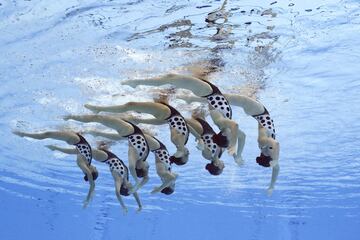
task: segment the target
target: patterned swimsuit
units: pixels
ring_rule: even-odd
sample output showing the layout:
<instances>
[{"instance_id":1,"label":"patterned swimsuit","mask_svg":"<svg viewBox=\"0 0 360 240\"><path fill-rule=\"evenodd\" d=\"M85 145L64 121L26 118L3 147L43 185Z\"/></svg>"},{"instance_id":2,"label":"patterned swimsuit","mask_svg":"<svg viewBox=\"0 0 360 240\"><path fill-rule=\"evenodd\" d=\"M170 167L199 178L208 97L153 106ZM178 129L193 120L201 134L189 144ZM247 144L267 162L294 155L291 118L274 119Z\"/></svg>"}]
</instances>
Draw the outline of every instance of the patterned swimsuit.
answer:
<instances>
[{"instance_id":1,"label":"patterned swimsuit","mask_svg":"<svg viewBox=\"0 0 360 240\"><path fill-rule=\"evenodd\" d=\"M258 122L260 124L267 130L269 136L271 136L274 140L275 138L275 130L274 123L272 119L269 114L269 113L265 107L264 108L264 113L257 115L253 115L253 116Z\"/></svg>"},{"instance_id":2,"label":"patterned swimsuit","mask_svg":"<svg viewBox=\"0 0 360 240\"><path fill-rule=\"evenodd\" d=\"M163 143L154 137L153 138L159 143L160 147L157 149L151 151L157 156L160 161L165 167L168 171L171 171L171 167L170 156L166 147Z\"/></svg>"},{"instance_id":3,"label":"patterned swimsuit","mask_svg":"<svg viewBox=\"0 0 360 240\"><path fill-rule=\"evenodd\" d=\"M213 141L212 137L216 134L214 130L211 127L205 120L198 118L195 119L201 124L201 125L203 129L203 134L202 132L201 138L205 144L208 149L211 150L212 156L213 158L218 149L220 149L219 151L218 158L220 158L222 154L224 149L222 148Z\"/></svg>"},{"instance_id":4,"label":"patterned swimsuit","mask_svg":"<svg viewBox=\"0 0 360 240\"><path fill-rule=\"evenodd\" d=\"M140 128L133 124L133 123L125 121L128 123L132 125L134 129L134 133L130 134L123 137L128 137L128 142L137 150L138 160L146 161L147 158L149 153L149 148L148 143L147 143L143 133Z\"/></svg>"},{"instance_id":5,"label":"patterned swimsuit","mask_svg":"<svg viewBox=\"0 0 360 240\"><path fill-rule=\"evenodd\" d=\"M90 164L91 166L92 156L92 150L90 145L83 136L77 133L77 135L80 139L80 141L78 143L74 144L78 150L81 155L87 160L89 166Z\"/></svg>"},{"instance_id":6,"label":"patterned swimsuit","mask_svg":"<svg viewBox=\"0 0 360 240\"><path fill-rule=\"evenodd\" d=\"M124 183L125 181L128 182L129 180L129 175L127 166L125 165L123 161L114 154L112 152L105 150L101 150L104 151L108 156L107 160L102 161L109 165L109 168L111 172L115 172L123 179L123 183L121 186L120 190L120 194L125 196L129 196L129 189L128 189L124 187Z\"/></svg>"},{"instance_id":7,"label":"patterned swimsuit","mask_svg":"<svg viewBox=\"0 0 360 240\"><path fill-rule=\"evenodd\" d=\"M164 120L167 120L170 127L170 129L174 129L180 134L184 135L186 139L185 141L185 145L187 143L189 135L189 131L188 127L184 118L176 109L169 105L164 103L160 103L166 106L170 109L171 113L169 117Z\"/></svg>"},{"instance_id":8,"label":"patterned swimsuit","mask_svg":"<svg viewBox=\"0 0 360 240\"><path fill-rule=\"evenodd\" d=\"M115 172L120 175L123 179L128 181L129 179L128 173L128 169L124 162L114 154L112 152L105 150L101 150L104 151L108 156L107 160L102 161L109 165L109 168L111 172Z\"/></svg>"},{"instance_id":9,"label":"patterned swimsuit","mask_svg":"<svg viewBox=\"0 0 360 240\"><path fill-rule=\"evenodd\" d=\"M219 89L213 84L207 81L203 80L201 80L207 83L212 89L212 93L203 97L207 98L209 105L210 105L217 110L222 113L223 116L229 119L232 119L232 111L231 106L230 106L228 101L223 95Z\"/></svg>"}]
</instances>

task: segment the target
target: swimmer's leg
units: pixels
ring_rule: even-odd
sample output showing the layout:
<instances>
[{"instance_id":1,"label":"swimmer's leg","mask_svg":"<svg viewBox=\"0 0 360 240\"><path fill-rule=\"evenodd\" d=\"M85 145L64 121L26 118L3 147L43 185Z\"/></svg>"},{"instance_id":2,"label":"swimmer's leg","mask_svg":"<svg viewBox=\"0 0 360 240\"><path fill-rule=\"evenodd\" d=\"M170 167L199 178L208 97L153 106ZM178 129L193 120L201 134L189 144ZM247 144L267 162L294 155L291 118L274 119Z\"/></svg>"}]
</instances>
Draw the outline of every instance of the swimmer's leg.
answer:
<instances>
[{"instance_id":1,"label":"swimmer's leg","mask_svg":"<svg viewBox=\"0 0 360 240\"><path fill-rule=\"evenodd\" d=\"M28 137L40 140L49 138L63 141L67 142L69 144L75 144L79 142L81 140L80 139L74 132L58 131L48 131L40 133L29 133L18 131L13 131L13 133L21 137Z\"/></svg>"},{"instance_id":2,"label":"swimmer's leg","mask_svg":"<svg viewBox=\"0 0 360 240\"><path fill-rule=\"evenodd\" d=\"M89 166L86 160L84 160L83 156L79 155L78 154L77 160L77 164L86 175L88 179L90 186L87 196L83 203L83 208L86 208L89 203L93 197L95 186L95 182L93 178L92 171Z\"/></svg>"},{"instance_id":3,"label":"swimmer's leg","mask_svg":"<svg viewBox=\"0 0 360 240\"><path fill-rule=\"evenodd\" d=\"M133 111L141 113L147 113L152 115L156 118L161 119L166 119L171 113L168 107L165 106L165 105L153 102L129 102L127 103L122 105L110 106L98 106L87 104L85 104L85 107L97 113L100 112L104 112L121 113L129 111Z\"/></svg>"},{"instance_id":4,"label":"swimmer's leg","mask_svg":"<svg viewBox=\"0 0 360 240\"><path fill-rule=\"evenodd\" d=\"M272 167L272 175L270 184L267 190L268 195L271 196L273 192L273 190L275 186L276 181L279 174L280 168L279 164L276 164L276 165Z\"/></svg>"},{"instance_id":5,"label":"swimmer's leg","mask_svg":"<svg viewBox=\"0 0 360 240\"><path fill-rule=\"evenodd\" d=\"M169 84L176 86L177 88L181 88L191 90L195 95L200 96L205 96L211 94L212 92L210 85L203 81L195 77L176 74L168 74L158 77L157 77L145 79L127 80L122 82L123 85L128 85L132 87L135 87L139 85L156 86L160 86L164 85Z\"/></svg>"},{"instance_id":6,"label":"swimmer's leg","mask_svg":"<svg viewBox=\"0 0 360 240\"><path fill-rule=\"evenodd\" d=\"M244 132L239 129L238 130L238 143L237 152L234 156L234 159L236 163L240 166L244 164L244 160L242 158L242 153L245 143L246 136Z\"/></svg>"},{"instance_id":7,"label":"swimmer's leg","mask_svg":"<svg viewBox=\"0 0 360 240\"><path fill-rule=\"evenodd\" d=\"M121 206L124 211L124 214L126 214L128 210L124 203L120 193L121 185L122 187L123 181L122 179L117 173L113 172L112 173L115 183L115 193L118 200Z\"/></svg>"},{"instance_id":8,"label":"swimmer's leg","mask_svg":"<svg viewBox=\"0 0 360 240\"><path fill-rule=\"evenodd\" d=\"M139 196L137 192L134 192L133 195L138 205L137 213L138 211L139 213L142 209L142 206Z\"/></svg>"},{"instance_id":9,"label":"swimmer's leg","mask_svg":"<svg viewBox=\"0 0 360 240\"><path fill-rule=\"evenodd\" d=\"M184 95L177 95L176 97L179 99L181 99L187 102L187 103L198 102L203 103L207 103L207 99L203 97L194 96Z\"/></svg>"},{"instance_id":10,"label":"swimmer's leg","mask_svg":"<svg viewBox=\"0 0 360 240\"><path fill-rule=\"evenodd\" d=\"M163 178L161 179L165 179L165 180L161 186L157 187L154 188L153 191L151 191L152 194L160 192L165 188L168 187L175 182L178 176L176 173L172 173L168 171L160 173L157 174Z\"/></svg>"},{"instance_id":11,"label":"swimmer's leg","mask_svg":"<svg viewBox=\"0 0 360 240\"><path fill-rule=\"evenodd\" d=\"M97 122L102 124L108 127L116 130L120 136L125 136L133 133L133 129L132 125L122 120L122 119L110 116L100 115L68 115L64 117L64 120L73 120L81 122L89 123L90 122Z\"/></svg>"},{"instance_id":12,"label":"swimmer's leg","mask_svg":"<svg viewBox=\"0 0 360 240\"><path fill-rule=\"evenodd\" d=\"M109 133L96 130L88 130L83 132L86 132L84 133L90 134L96 137L98 137L98 136L106 138L117 141L123 141L127 139L121 136L117 133Z\"/></svg>"}]
</instances>

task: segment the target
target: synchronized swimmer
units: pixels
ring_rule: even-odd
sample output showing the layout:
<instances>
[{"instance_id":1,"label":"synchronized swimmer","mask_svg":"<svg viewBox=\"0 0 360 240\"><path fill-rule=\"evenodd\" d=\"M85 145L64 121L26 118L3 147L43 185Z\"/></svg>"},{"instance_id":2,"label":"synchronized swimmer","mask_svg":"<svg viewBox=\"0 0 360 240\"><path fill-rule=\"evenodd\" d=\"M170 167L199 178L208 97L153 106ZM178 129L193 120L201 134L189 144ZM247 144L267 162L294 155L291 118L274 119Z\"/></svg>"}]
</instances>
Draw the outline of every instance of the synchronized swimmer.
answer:
<instances>
[{"instance_id":1,"label":"synchronized swimmer","mask_svg":"<svg viewBox=\"0 0 360 240\"><path fill-rule=\"evenodd\" d=\"M191 118L184 118L180 112L166 102L162 101L152 102L129 102L123 105L109 106L84 105L96 114L82 115L66 115L63 120L73 120L85 123L95 122L117 131L112 133L93 130L84 132L98 137L102 137L117 141L128 140L128 168L122 160L109 150L106 144L99 145L97 149L93 149L84 137L79 133L68 131L49 131L38 133L28 133L14 130L15 135L37 139L53 139L60 140L76 147L74 148L66 148L48 144L49 149L69 154L77 155L77 164L85 175L84 180L89 181L90 187L83 206L87 206L94 195L95 181L99 175L97 169L91 165L93 159L108 164L114 180L116 196L125 213L127 209L121 196L133 195L138 205L138 212L143 208L137 191L149 181L149 165L146 160L150 151L154 153L155 159L156 171L161 180L162 184L154 188L151 193L156 193L160 192L167 195L172 194L175 190L175 184L178 174L172 172L172 163L183 165L188 161L189 151L186 146L190 132L194 136L198 144L197 148L201 151L204 158L210 161L205 167L211 175L218 175L222 173L225 166L221 158L225 148L239 166L243 164L242 154L246 136L239 128L238 123L233 120L233 112L231 105L241 107L247 115L252 116L258 123L258 145L260 149L260 156L256 158L256 162L263 167L272 167L272 175L270 184L267 190L270 196L274 188L279 172L279 143L276 139L274 124L267 109L258 101L242 95L224 94L212 83L195 77L175 74L169 74L162 76L148 79L128 80L121 83L134 87L140 85L159 86L170 84L180 88L191 90L195 95L181 95L177 97L189 103L194 102L208 102L211 119L220 130L217 134L206 120L204 112L194 111ZM172 142L176 147L176 152L171 156L166 147L161 141L150 134L143 132L136 124L140 123L161 125L165 123L169 124ZM123 113L129 111L152 114L154 118L149 119L133 117L117 117L98 114L104 112ZM129 179L129 171L135 182L133 187Z\"/></svg>"},{"instance_id":2,"label":"synchronized swimmer","mask_svg":"<svg viewBox=\"0 0 360 240\"><path fill-rule=\"evenodd\" d=\"M129 175L127 167L122 160L109 150L105 144L101 144L97 149L93 149L91 150L93 158L94 159L100 162L106 163L109 167L111 173L113 177L115 186L115 192L116 196L122 207L125 213L127 212L127 208L124 203L122 199L121 195L125 196L129 196L132 189L133 189L132 185L129 180ZM78 149L74 148L65 148L53 145L46 146L53 151L59 151L68 154L78 154ZM142 207L139 197L137 192L134 192L133 195L138 205L138 210L136 211L141 211Z\"/></svg>"},{"instance_id":3,"label":"synchronized swimmer","mask_svg":"<svg viewBox=\"0 0 360 240\"><path fill-rule=\"evenodd\" d=\"M18 131L13 131L13 133L21 137L27 137L40 140L47 139L54 139L66 142L70 145L75 145L76 147L77 160L77 164L84 174L85 174L84 179L85 181L89 181L90 187L86 198L83 205L84 209L89 203L92 199L95 187L95 181L98 177L98 173L97 169L93 166L91 164L93 156L93 152L91 146L83 136L78 133L67 131L49 131L38 133L29 133Z\"/></svg>"}]
</instances>

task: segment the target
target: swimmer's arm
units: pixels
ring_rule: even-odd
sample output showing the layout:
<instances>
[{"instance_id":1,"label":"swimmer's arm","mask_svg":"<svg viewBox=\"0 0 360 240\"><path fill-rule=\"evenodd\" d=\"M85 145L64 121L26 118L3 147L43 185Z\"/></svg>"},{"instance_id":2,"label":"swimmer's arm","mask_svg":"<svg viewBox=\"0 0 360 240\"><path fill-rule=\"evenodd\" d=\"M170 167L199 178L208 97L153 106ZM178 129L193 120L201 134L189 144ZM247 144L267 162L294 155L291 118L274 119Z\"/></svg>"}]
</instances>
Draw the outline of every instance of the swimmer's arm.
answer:
<instances>
[{"instance_id":1,"label":"swimmer's arm","mask_svg":"<svg viewBox=\"0 0 360 240\"><path fill-rule=\"evenodd\" d=\"M189 130L190 132L198 141L201 140L201 136L192 126L188 125Z\"/></svg>"},{"instance_id":2,"label":"swimmer's arm","mask_svg":"<svg viewBox=\"0 0 360 240\"><path fill-rule=\"evenodd\" d=\"M277 178L279 174L280 168L279 164L275 164L277 165L273 166L272 171L272 175L270 184L267 190L269 196L270 195L271 195L275 186L275 184L277 180Z\"/></svg>"},{"instance_id":3,"label":"swimmer's arm","mask_svg":"<svg viewBox=\"0 0 360 240\"><path fill-rule=\"evenodd\" d=\"M137 211L141 211L142 210L142 206L139 196L137 192L134 192L133 195L138 205L138 207Z\"/></svg>"},{"instance_id":4,"label":"swimmer's arm","mask_svg":"<svg viewBox=\"0 0 360 240\"><path fill-rule=\"evenodd\" d=\"M181 99L187 102L187 103L198 102L203 103L207 103L207 99L202 97L195 96L183 95L177 95L177 98Z\"/></svg>"},{"instance_id":5,"label":"swimmer's arm","mask_svg":"<svg viewBox=\"0 0 360 240\"><path fill-rule=\"evenodd\" d=\"M238 138L238 124L234 121L229 119L223 118L218 122L221 127L221 130L228 129L226 132L229 139L229 144L228 151L230 155L234 155L236 151L236 145Z\"/></svg>"},{"instance_id":6,"label":"swimmer's arm","mask_svg":"<svg viewBox=\"0 0 360 240\"><path fill-rule=\"evenodd\" d=\"M72 148L67 148L61 147L54 145L46 145L46 147L50 149L52 151L57 151L62 152L68 154L77 154L79 153L76 147Z\"/></svg>"},{"instance_id":7,"label":"swimmer's arm","mask_svg":"<svg viewBox=\"0 0 360 240\"><path fill-rule=\"evenodd\" d=\"M90 135L103 137L113 140L118 141L122 140L126 140L127 139L121 136L117 133L108 133L95 130L87 130L89 131L85 131L85 133L92 134Z\"/></svg>"}]
</instances>

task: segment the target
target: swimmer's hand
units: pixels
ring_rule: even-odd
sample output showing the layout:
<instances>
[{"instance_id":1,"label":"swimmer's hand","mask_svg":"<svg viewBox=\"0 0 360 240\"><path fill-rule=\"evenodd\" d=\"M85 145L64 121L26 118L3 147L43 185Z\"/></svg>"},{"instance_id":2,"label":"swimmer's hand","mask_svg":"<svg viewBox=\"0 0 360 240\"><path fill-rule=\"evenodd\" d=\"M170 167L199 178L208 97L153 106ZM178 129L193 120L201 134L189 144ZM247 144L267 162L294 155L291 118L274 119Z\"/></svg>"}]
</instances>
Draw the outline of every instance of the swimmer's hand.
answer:
<instances>
[{"instance_id":1,"label":"swimmer's hand","mask_svg":"<svg viewBox=\"0 0 360 240\"><path fill-rule=\"evenodd\" d=\"M228 150L228 154L234 156L236 154L237 146L235 145L233 146L229 146L227 150Z\"/></svg>"},{"instance_id":2,"label":"swimmer's hand","mask_svg":"<svg viewBox=\"0 0 360 240\"><path fill-rule=\"evenodd\" d=\"M88 205L90 201L86 199L86 200L83 201L83 209L87 208Z\"/></svg>"},{"instance_id":3,"label":"swimmer's hand","mask_svg":"<svg viewBox=\"0 0 360 240\"><path fill-rule=\"evenodd\" d=\"M102 111L98 110L97 106L92 105L88 104L84 104L84 107L90 110L94 113L96 113L96 114L101 112Z\"/></svg>"},{"instance_id":4,"label":"swimmer's hand","mask_svg":"<svg viewBox=\"0 0 360 240\"><path fill-rule=\"evenodd\" d=\"M160 190L160 188L159 187L155 187L151 192L151 194L154 194L159 192Z\"/></svg>"},{"instance_id":5,"label":"swimmer's hand","mask_svg":"<svg viewBox=\"0 0 360 240\"><path fill-rule=\"evenodd\" d=\"M142 206L138 206L140 207L136 210L137 213L141 212L142 208Z\"/></svg>"},{"instance_id":6,"label":"swimmer's hand","mask_svg":"<svg viewBox=\"0 0 360 240\"><path fill-rule=\"evenodd\" d=\"M196 148L201 151L202 151L206 148L205 147L204 143L202 139L198 139L197 145Z\"/></svg>"},{"instance_id":7,"label":"swimmer's hand","mask_svg":"<svg viewBox=\"0 0 360 240\"><path fill-rule=\"evenodd\" d=\"M272 196L274 188L270 187L267 189L267 194L269 197Z\"/></svg>"},{"instance_id":8,"label":"swimmer's hand","mask_svg":"<svg viewBox=\"0 0 360 240\"><path fill-rule=\"evenodd\" d=\"M242 166L244 164L244 160L242 159L241 155L237 156L238 155L234 155L234 160L236 164L237 162L238 166Z\"/></svg>"},{"instance_id":9,"label":"swimmer's hand","mask_svg":"<svg viewBox=\"0 0 360 240\"><path fill-rule=\"evenodd\" d=\"M125 216L128 212L128 211L127 207L122 207L123 211L123 213Z\"/></svg>"}]
</instances>

